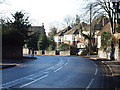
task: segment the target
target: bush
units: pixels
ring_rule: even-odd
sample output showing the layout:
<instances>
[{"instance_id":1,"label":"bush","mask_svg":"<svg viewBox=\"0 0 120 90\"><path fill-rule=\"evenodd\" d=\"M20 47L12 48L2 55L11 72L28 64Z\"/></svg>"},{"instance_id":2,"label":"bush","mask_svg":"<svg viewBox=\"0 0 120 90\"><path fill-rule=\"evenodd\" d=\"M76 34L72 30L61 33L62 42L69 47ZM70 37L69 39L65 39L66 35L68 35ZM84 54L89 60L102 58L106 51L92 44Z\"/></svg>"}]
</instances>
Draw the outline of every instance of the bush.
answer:
<instances>
[{"instance_id":1,"label":"bush","mask_svg":"<svg viewBox=\"0 0 120 90\"><path fill-rule=\"evenodd\" d=\"M68 44L62 43L63 44L59 44L61 45L57 48L61 51L65 51L70 50L70 45Z\"/></svg>"},{"instance_id":2,"label":"bush","mask_svg":"<svg viewBox=\"0 0 120 90\"><path fill-rule=\"evenodd\" d=\"M87 55L88 54L87 50L83 50L81 53L81 55Z\"/></svg>"},{"instance_id":3,"label":"bush","mask_svg":"<svg viewBox=\"0 0 120 90\"><path fill-rule=\"evenodd\" d=\"M77 55L78 51L77 47L75 47L71 46L70 51L71 51L71 55Z\"/></svg>"},{"instance_id":4,"label":"bush","mask_svg":"<svg viewBox=\"0 0 120 90\"><path fill-rule=\"evenodd\" d=\"M117 32L120 33L120 25L117 29Z\"/></svg>"},{"instance_id":5,"label":"bush","mask_svg":"<svg viewBox=\"0 0 120 90\"><path fill-rule=\"evenodd\" d=\"M110 32L103 32L101 35L101 48L105 51L107 51L110 46L111 46L112 36Z\"/></svg>"}]
</instances>

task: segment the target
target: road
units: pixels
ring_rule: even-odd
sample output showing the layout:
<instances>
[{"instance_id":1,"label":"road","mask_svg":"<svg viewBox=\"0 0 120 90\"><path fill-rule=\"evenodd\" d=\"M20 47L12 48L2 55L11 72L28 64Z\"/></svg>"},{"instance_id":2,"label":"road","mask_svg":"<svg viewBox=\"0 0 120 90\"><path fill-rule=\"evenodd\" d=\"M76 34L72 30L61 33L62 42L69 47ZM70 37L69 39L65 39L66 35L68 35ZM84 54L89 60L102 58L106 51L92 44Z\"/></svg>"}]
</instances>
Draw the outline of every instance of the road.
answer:
<instances>
[{"instance_id":1,"label":"road","mask_svg":"<svg viewBox=\"0 0 120 90\"><path fill-rule=\"evenodd\" d=\"M33 60L28 60L21 62L17 63L18 65L18 66L2 70L2 84L3 82L2 88L87 88L109 88L114 86L112 86L106 85L107 82L112 83L109 81L105 79L109 77L105 77L105 73L101 66L91 60L77 56L35 56L39 59Z\"/></svg>"}]
</instances>

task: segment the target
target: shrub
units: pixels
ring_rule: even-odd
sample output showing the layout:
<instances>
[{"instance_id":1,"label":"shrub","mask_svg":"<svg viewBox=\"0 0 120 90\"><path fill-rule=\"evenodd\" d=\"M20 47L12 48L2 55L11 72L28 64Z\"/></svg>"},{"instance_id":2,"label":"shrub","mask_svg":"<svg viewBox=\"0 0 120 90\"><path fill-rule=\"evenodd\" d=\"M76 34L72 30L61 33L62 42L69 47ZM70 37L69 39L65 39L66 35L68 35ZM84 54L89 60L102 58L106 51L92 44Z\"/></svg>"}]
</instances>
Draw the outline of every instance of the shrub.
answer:
<instances>
[{"instance_id":1,"label":"shrub","mask_svg":"<svg viewBox=\"0 0 120 90\"><path fill-rule=\"evenodd\" d=\"M63 44L59 44L61 45L57 48L61 51L65 51L70 50L70 45L68 44L62 43Z\"/></svg>"}]
</instances>

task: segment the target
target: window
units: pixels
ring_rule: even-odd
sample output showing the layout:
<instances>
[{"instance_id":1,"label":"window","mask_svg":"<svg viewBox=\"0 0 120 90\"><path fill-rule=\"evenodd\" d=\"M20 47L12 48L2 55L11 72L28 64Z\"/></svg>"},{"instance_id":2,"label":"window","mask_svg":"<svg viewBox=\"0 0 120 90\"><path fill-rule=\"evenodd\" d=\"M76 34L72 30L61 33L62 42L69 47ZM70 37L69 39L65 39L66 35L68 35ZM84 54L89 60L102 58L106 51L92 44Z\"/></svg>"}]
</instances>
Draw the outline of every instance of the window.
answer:
<instances>
[{"instance_id":1,"label":"window","mask_svg":"<svg viewBox=\"0 0 120 90\"><path fill-rule=\"evenodd\" d=\"M67 40L67 36L65 36L65 40Z\"/></svg>"}]
</instances>

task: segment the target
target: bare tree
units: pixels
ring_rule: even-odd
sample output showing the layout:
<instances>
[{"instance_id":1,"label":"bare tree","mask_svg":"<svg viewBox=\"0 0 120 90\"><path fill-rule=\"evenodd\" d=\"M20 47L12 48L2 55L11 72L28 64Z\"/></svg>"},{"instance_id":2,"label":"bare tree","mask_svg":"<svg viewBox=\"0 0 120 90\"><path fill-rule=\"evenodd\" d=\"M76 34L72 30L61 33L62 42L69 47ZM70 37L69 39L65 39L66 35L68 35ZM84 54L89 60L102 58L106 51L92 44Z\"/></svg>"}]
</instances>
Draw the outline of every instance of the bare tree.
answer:
<instances>
[{"instance_id":1,"label":"bare tree","mask_svg":"<svg viewBox=\"0 0 120 90\"><path fill-rule=\"evenodd\" d=\"M50 38L53 38L53 35L54 37L56 33L57 35L58 28L54 26L50 27L50 32L48 34Z\"/></svg>"},{"instance_id":2,"label":"bare tree","mask_svg":"<svg viewBox=\"0 0 120 90\"><path fill-rule=\"evenodd\" d=\"M71 26L71 22L72 24L74 20L71 16L67 16L64 18L64 22L65 22L67 26Z\"/></svg>"},{"instance_id":3,"label":"bare tree","mask_svg":"<svg viewBox=\"0 0 120 90\"><path fill-rule=\"evenodd\" d=\"M108 15L111 26L111 34L114 34L116 30L116 23L117 17L115 16L118 16L116 12L116 10L115 8L118 8L115 6L115 7L114 9L114 4L113 6L114 2L111 1L113 0L98 0L94 3L93 4L94 7L99 7L100 11L101 9L104 10L107 15ZM118 6L119 6L119 5L118 4Z\"/></svg>"},{"instance_id":4,"label":"bare tree","mask_svg":"<svg viewBox=\"0 0 120 90\"><path fill-rule=\"evenodd\" d=\"M103 9L104 14L107 14L108 15L111 26L111 34L114 34L116 31L116 25L117 21L118 13L116 12L119 6L119 4L120 0L119 2L115 2L115 0L113 3L113 0L96 0L96 2L92 3L92 5L94 8L98 8L97 12L98 11L102 11ZM114 57L114 49L115 51L114 46L113 39L111 42L111 56L110 57L113 61Z\"/></svg>"}]
</instances>

